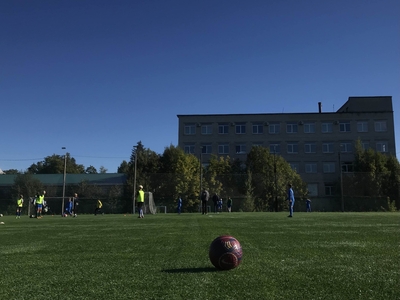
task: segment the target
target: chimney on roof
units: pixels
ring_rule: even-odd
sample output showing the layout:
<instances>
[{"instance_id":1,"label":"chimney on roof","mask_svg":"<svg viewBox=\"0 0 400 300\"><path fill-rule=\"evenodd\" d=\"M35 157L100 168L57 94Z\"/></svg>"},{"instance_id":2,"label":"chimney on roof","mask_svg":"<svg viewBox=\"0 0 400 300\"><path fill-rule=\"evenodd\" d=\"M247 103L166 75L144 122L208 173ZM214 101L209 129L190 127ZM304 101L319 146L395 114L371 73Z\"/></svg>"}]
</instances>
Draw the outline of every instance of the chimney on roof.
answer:
<instances>
[{"instance_id":1,"label":"chimney on roof","mask_svg":"<svg viewBox=\"0 0 400 300\"><path fill-rule=\"evenodd\" d=\"M318 102L319 113L323 112L322 111L322 103L320 102Z\"/></svg>"}]
</instances>

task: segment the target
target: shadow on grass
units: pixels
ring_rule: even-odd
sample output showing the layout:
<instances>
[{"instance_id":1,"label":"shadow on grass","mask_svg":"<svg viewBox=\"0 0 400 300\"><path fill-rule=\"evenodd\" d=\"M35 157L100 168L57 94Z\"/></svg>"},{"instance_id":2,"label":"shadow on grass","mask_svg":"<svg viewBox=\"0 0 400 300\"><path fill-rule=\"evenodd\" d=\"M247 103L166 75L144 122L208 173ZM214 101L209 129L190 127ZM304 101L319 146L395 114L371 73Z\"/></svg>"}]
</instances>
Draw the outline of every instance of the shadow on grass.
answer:
<instances>
[{"instance_id":1,"label":"shadow on grass","mask_svg":"<svg viewBox=\"0 0 400 300\"><path fill-rule=\"evenodd\" d=\"M201 268L186 268L174 269L170 269L162 270L162 272L169 273L193 273L212 272L216 272L220 271L215 268L209 267Z\"/></svg>"}]
</instances>

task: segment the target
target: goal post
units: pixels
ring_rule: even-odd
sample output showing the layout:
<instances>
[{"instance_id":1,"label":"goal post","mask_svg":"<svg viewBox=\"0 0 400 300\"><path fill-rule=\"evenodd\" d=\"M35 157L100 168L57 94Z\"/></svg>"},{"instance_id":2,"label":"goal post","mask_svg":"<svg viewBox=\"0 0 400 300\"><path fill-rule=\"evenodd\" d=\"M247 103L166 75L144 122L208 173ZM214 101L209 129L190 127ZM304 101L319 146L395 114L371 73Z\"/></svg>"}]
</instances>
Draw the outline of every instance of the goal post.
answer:
<instances>
[{"instance_id":1,"label":"goal post","mask_svg":"<svg viewBox=\"0 0 400 300\"><path fill-rule=\"evenodd\" d=\"M144 213L149 214L156 214L157 212L157 208L155 204L152 192L145 192L145 194Z\"/></svg>"}]
</instances>

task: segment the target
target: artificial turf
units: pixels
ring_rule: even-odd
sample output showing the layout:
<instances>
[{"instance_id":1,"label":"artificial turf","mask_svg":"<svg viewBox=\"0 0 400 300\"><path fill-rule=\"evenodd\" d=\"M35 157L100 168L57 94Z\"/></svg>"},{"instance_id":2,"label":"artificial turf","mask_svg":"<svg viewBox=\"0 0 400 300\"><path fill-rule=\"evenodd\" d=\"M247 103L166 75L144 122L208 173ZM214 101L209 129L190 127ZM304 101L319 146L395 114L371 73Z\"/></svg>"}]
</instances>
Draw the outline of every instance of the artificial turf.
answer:
<instances>
[{"instance_id":1,"label":"artificial turf","mask_svg":"<svg viewBox=\"0 0 400 300\"><path fill-rule=\"evenodd\" d=\"M131 215L81 215L76 218L55 216L46 216L41 219L32 219L24 216L19 219L9 215L0 219L5 224L0 226L0 299L217 299L400 299L400 213L295 213L294 218L288 218L286 213L212 213L207 215L195 214L168 214L146 215L143 220ZM238 239L243 249L243 259L238 268L228 271L217 271L210 262L208 256L209 245L218 235L231 235Z\"/></svg>"}]
</instances>

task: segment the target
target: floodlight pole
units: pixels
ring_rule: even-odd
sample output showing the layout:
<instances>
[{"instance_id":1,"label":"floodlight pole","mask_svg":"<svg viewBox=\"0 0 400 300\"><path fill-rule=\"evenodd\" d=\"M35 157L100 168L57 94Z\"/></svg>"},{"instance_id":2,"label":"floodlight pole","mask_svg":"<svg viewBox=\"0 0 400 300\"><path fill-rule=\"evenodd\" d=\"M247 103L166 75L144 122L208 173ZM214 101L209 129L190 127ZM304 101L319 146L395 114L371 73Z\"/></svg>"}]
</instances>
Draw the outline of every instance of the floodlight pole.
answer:
<instances>
[{"instance_id":1,"label":"floodlight pole","mask_svg":"<svg viewBox=\"0 0 400 300\"><path fill-rule=\"evenodd\" d=\"M136 183L137 165L137 158L138 150L137 146L132 147L136 149L135 153L134 162L134 175L133 192L133 209L132 211L134 216L135 214L135 206L136 188Z\"/></svg>"},{"instance_id":2,"label":"floodlight pole","mask_svg":"<svg viewBox=\"0 0 400 300\"><path fill-rule=\"evenodd\" d=\"M64 205L65 201L64 203L65 193L66 177L66 152L64 155L64 166L63 183L63 190L62 203L61 214L63 214L64 209ZM63 150L66 150L66 147L62 147Z\"/></svg>"}]
</instances>

